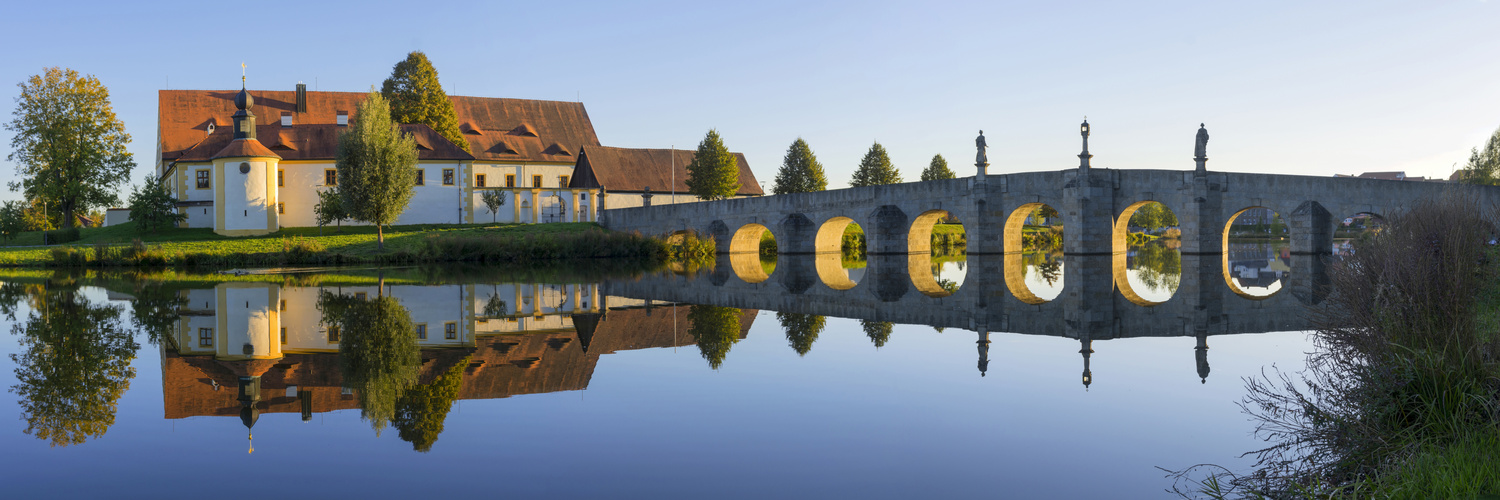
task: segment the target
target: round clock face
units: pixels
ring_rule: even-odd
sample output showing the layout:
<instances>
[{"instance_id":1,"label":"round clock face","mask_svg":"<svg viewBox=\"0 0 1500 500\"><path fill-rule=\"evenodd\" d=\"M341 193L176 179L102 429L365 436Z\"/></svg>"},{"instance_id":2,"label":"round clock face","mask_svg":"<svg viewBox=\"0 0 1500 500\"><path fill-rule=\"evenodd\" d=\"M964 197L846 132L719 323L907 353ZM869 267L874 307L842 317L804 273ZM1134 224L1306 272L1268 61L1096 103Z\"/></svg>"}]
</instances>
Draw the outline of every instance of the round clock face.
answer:
<instances>
[{"instance_id":1,"label":"round clock face","mask_svg":"<svg viewBox=\"0 0 1500 500\"><path fill-rule=\"evenodd\" d=\"M239 166L239 171L243 174L248 174L250 171L250 165L247 163L241 163Z\"/></svg>"}]
</instances>

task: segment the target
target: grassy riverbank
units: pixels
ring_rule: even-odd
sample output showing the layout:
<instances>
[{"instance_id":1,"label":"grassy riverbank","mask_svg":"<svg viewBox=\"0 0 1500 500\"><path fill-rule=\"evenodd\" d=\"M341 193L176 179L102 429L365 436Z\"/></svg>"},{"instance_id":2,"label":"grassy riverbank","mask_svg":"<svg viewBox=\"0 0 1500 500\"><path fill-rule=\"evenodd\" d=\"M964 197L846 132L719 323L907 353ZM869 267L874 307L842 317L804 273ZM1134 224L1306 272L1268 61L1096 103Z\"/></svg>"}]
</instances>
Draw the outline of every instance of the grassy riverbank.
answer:
<instances>
[{"instance_id":1,"label":"grassy riverbank","mask_svg":"<svg viewBox=\"0 0 1500 500\"><path fill-rule=\"evenodd\" d=\"M130 223L104 228L82 229L79 241L53 246L21 246L40 241L39 233L22 234L11 246L0 247L0 267L233 266L382 264L440 262L529 262L559 260L605 259L661 261L671 258L701 258L712 255L712 243L696 240L677 245L632 234L609 232L592 223L439 225L390 226L385 229L385 250L377 248L375 228L367 226L308 228L287 228L269 235L250 237L224 237L209 230L172 228L143 233Z\"/></svg>"},{"instance_id":2,"label":"grassy riverbank","mask_svg":"<svg viewBox=\"0 0 1500 500\"><path fill-rule=\"evenodd\" d=\"M1331 295L1311 310L1317 351L1309 355L1306 370L1289 374L1270 368L1265 376L1249 380L1242 406L1257 424L1256 434L1271 445L1255 452L1257 468L1244 475L1219 474L1200 493L1217 498L1495 498L1500 494L1500 251L1487 243L1499 229L1500 213L1486 211L1476 200L1452 193L1442 199L1417 203L1409 211L1388 217L1379 234L1354 240L1354 253L1328 261Z\"/></svg>"}]
</instances>

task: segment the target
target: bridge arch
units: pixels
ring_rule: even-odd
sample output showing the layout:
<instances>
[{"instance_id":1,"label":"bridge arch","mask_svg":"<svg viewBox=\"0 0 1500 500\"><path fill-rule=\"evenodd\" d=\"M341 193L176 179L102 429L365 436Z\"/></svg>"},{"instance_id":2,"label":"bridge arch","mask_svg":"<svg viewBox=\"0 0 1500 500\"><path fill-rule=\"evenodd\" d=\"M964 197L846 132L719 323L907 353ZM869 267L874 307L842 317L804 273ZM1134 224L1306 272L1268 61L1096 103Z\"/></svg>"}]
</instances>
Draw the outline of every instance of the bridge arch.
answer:
<instances>
[{"instance_id":1,"label":"bridge arch","mask_svg":"<svg viewBox=\"0 0 1500 500\"><path fill-rule=\"evenodd\" d=\"M759 254L761 241L764 234L771 230L764 225L757 223L748 223L735 230L729 242L729 253L733 254L748 253L752 253ZM774 232L772 236L774 239Z\"/></svg>"},{"instance_id":2,"label":"bridge arch","mask_svg":"<svg viewBox=\"0 0 1500 500\"><path fill-rule=\"evenodd\" d=\"M940 209L933 209L923 212L913 219L907 233L907 245L908 253L930 253L934 227L942 220L952 216L948 211Z\"/></svg>"},{"instance_id":3,"label":"bridge arch","mask_svg":"<svg viewBox=\"0 0 1500 500\"><path fill-rule=\"evenodd\" d=\"M1257 205L1241 208L1228 218L1222 230L1221 273L1227 288L1238 296L1252 300L1264 300L1276 295L1286 288L1290 267L1285 263L1290 261L1290 229L1284 216L1269 207ZM1235 231L1236 226L1256 226L1259 232L1264 234L1261 242L1231 243L1232 235L1246 236L1247 231ZM1254 269L1238 269L1234 263L1241 260L1266 260L1266 266ZM1259 286L1241 286L1244 279L1254 280ZM1274 273L1274 280L1267 280L1270 276L1262 273ZM1244 272L1252 272L1252 277L1246 277ZM1242 220L1243 216L1251 220Z\"/></svg>"},{"instance_id":4,"label":"bridge arch","mask_svg":"<svg viewBox=\"0 0 1500 500\"><path fill-rule=\"evenodd\" d=\"M1166 226L1178 226L1176 215L1169 206L1155 200L1143 200L1128 205L1115 220L1112 230L1112 276L1116 287L1126 300L1139 306L1154 306L1166 302L1176 293L1181 275L1181 229L1176 230L1176 238L1159 238L1154 241L1145 242L1145 237L1140 238L1132 245L1132 223L1138 214L1160 219L1148 223ZM1131 248L1135 247L1135 255L1131 255ZM1130 268L1133 262L1137 268Z\"/></svg>"},{"instance_id":5,"label":"bridge arch","mask_svg":"<svg viewBox=\"0 0 1500 500\"><path fill-rule=\"evenodd\" d=\"M1028 219L1045 207L1051 211L1044 211L1039 215L1044 216L1057 213L1054 208L1044 203L1037 202L1023 204L1010 213L1005 222L1003 230L1003 252L1008 253L1023 253L1025 240L1024 234Z\"/></svg>"},{"instance_id":6,"label":"bridge arch","mask_svg":"<svg viewBox=\"0 0 1500 500\"><path fill-rule=\"evenodd\" d=\"M819 224L814 237L814 251L819 254L826 253L842 253L843 236L846 230L854 220L845 216L834 216Z\"/></svg>"},{"instance_id":7,"label":"bridge arch","mask_svg":"<svg viewBox=\"0 0 1500 500\"><path fill-rule=\"evenodd\" d=\"M844 268L841 253L820 253L815 256L814 265L819 278L825 285L834 290L841 291L852 289L858 284L857 280L851 276L849 270Z\"/></svg>"}]
</instances>

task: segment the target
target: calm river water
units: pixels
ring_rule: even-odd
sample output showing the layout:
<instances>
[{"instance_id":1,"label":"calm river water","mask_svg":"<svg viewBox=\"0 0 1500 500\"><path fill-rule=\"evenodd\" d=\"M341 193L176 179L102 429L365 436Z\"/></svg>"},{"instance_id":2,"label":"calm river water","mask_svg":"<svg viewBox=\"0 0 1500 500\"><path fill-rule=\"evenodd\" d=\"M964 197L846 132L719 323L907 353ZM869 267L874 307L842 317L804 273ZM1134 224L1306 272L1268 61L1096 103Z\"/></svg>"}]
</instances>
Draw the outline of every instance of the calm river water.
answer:
<instances>
[{"instance_id":1,"label":"calm river water","mask_svg":"<svg viewBox=\"0 0 1500 500\"><path fill-rule=\"evenodd\" d=\"M0 437L8 497L424 497L440 492L551 497L886 498L1158 498L1171 483L1156 466L1178 469L1207 461L1239 469L1249 464L1237 456L1260 445L1235 403L1243 396L1242 381L1269 366L1298 370L1310 346L1297 318L1312 295L1297 293L1299 263L1275 244L1238 242L1225 257L1190 258L1166 247L1139 247L1122 257L1024 256L854 261L781 257L773 268L722 262L712 268L622 276L519 275L505 270L407 269L248 277L215 283L212 276L13 276L0 288L4 387Z\"/></svg>"}]
</instances>

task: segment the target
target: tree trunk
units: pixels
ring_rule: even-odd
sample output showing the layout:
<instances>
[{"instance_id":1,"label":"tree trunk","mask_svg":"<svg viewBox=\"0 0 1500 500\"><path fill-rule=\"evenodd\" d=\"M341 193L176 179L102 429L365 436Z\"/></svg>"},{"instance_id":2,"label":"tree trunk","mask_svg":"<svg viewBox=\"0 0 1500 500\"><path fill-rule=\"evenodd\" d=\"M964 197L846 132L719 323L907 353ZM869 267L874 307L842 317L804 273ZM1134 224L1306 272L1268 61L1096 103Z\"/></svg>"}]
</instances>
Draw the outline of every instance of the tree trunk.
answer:
<instances>
[{"instance_id":1,"label":"tree trunk","mask_svg":"<svg viewBox=\"0 0 1500 500\"><path fill-rule=\"evenodd\" d=\"M377 224L377 248L379 251L383 251L383 227L381 224Z\"/></svg>"}]
</instances>

